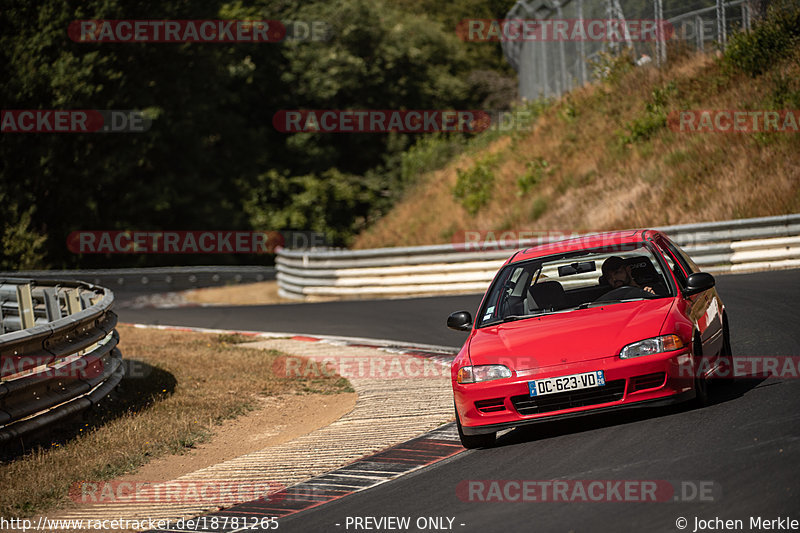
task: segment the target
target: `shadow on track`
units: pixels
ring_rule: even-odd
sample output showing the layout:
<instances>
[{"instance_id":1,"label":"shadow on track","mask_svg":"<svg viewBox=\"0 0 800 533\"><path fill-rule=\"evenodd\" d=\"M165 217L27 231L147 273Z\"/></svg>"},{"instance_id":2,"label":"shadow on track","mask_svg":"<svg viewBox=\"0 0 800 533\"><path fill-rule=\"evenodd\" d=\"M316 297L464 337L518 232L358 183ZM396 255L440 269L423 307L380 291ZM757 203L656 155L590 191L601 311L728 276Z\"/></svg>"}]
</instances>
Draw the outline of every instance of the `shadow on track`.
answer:
<instances>
[{"instance_id":1,"label":"shadow on track","mask_svg":"<svg viewBox=\"0 0 800 533\"><path fill-rule=\"evenodd\" d=\"M516 428L498 438L493 448L547 439L572 434L577 434L602 428L624 425L641 421L679 414L690 410L699 409L691 400L680 404L661 407L646 407L626 409L614 412L596 413L589 412L584 416L546 422ZM708 407L734 400L741 397L764 381L766 377L760 377L711 382Z\"/></svg>"}]
</instances>

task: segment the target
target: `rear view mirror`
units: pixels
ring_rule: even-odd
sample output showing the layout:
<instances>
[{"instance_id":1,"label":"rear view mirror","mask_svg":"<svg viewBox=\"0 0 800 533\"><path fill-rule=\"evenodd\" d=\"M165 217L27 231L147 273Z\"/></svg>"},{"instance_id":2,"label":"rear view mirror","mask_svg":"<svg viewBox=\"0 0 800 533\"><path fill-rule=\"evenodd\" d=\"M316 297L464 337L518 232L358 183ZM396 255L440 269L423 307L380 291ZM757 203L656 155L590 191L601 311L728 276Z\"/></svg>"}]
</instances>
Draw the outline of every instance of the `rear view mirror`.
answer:
<instances>
[{"instance_id":1,"label":"rear view mirror","mask_svg":"<svg viewBox=\"0 0 800 533\"><path fill-rule=\"evenodd\" d=\"M688 276L687 281L687 289L683 292L688 295L696 294L710 289L715 286L715 280L712 275L704 272L697 272L699 273L694 273Z\"/></svg>"},{"instance_id":2,"label":"rear view mirror","mask_svg":"<svg viewBox=\"0 0 800 533\"><path fill-rule=\"evenodd\" d=\"M583 262L576 262L569 265L565 265L558 267L559 276L562 277L575 274L592 272L596 270L596 266L594 261L587 261Z\"/></svg>"},{"instance_id":3,"label":"rear view mirror","mask_svg":"<svg viewBox=\"0 0 800 533\"><path fill-rule=\"evenodd\" d=\"M459 311L451 314L447 320L447 327L457 331L469 331L472 327L472 319L471 314L467 311Z\"/></svg>"}]
</instances>

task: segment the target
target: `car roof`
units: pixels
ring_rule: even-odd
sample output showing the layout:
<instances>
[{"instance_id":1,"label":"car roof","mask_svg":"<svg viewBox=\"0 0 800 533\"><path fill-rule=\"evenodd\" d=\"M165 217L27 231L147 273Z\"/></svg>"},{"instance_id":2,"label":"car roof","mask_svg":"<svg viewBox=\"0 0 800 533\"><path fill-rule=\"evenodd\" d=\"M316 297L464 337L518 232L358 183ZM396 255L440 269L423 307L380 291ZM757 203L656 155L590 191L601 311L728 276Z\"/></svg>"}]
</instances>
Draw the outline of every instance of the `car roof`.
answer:
<instances>
[{"instance_id":1,"label":"car roof","mask_svg":"<svg viewBox=\"0 0 800 533\"><path fill-rule=\"evenodd\" d=\"M506 263L513 263L555 254L577 251L594 248L642 242L652 239L661 234L656 230L638 229L589 234L564 240L548 243L517 251Z\"/></svg>"}]
</instances>

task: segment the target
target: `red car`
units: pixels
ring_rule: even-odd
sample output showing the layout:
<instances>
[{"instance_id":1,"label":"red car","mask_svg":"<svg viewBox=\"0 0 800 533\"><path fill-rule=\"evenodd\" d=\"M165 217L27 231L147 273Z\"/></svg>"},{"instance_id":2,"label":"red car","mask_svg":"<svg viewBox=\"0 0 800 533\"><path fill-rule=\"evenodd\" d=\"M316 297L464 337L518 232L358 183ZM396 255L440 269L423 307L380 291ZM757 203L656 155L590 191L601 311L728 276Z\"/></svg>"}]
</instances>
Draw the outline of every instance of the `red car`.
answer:
<instances>
[{"instance_id":1,"label":"red car","mask_svg":"<svg viewBox=\"0 0 800 533\"><path fill-rule=\"evenodd\" d=\"M497 431L536 422L634 406L650 406L695 399L701 406L707 399L707 380L729 368L731 353L726 313L711 274L703 273L681 249L659 231L643 230L599 234L543 245L514 253L497 273L482 302L475 321L467 310L451 314L447 322L449 328L471 332L451 368L458 431L466 449L493 445Z\"/></svg>"}]
</instances>

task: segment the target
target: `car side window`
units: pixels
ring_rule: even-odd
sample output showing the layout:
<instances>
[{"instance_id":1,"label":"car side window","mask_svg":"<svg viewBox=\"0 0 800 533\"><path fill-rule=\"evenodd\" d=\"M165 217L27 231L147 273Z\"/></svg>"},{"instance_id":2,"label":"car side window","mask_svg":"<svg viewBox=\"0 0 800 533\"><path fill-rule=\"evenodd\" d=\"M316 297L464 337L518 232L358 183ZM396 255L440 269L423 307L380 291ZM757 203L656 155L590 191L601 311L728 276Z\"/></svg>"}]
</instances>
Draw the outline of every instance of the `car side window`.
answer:
<instances>
[{"instance_id":1,"label":"car side window","mask_svg":"<svg viewBox=\"0 0 800 533\"><path fill-rule=\"evenodd\" d=\"M676 245L667 239L664 239L664 243L676 260L680 263L687 275L700 271L696 264Z\"/></svg>"},{"instance_id":2,"label":"car side window","mask_svg":"<svg viewBox=\"0 0 800 533\"><path fill-rule=\"evenodd\" d=\"M670 242L667 242L667 245L676 253L676 257L682 264L688 273L695 273L700 272L700 269L688 255L684 250Z\"/></svg>"},{"instance_id":3,"label":"car side window","mask_svg":"<svg viewBox=\"0 0 800 533\"><path fill-rule=\"evenodd\" d=\"M687 283L687 277L682 267L678 263L673 255L673 251L669 249L669 244L659 238L658 243L660 250L668 265L668 266L675 276L676 279L681 287L686 287Z\"/></svg>"}]
</instances>

